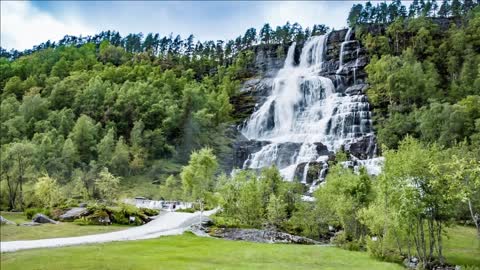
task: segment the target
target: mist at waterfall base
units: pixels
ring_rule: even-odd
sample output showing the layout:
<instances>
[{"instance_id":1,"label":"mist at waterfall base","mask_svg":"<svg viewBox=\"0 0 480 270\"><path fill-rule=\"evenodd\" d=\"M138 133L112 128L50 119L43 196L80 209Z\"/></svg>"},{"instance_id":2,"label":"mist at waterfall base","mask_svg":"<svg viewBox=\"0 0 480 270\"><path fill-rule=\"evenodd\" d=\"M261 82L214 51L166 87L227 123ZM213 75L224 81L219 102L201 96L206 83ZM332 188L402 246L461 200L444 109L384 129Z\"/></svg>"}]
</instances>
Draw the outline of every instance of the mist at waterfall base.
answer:
<instances>
[{"instance_id":1,"label":"mist at waterfall base","mask_svg":"<svg viewBox=\"0 0 480 270\"><path fill-rule=\"evenodd\" d=\"M241 129L242 134L249 140L262 142L263 145L259 151L252 153L244 163L243 168L258 169L269 166L276 165L283 177L288 180L292 180L296 177L306 184L309 167L312 163L321 164L317 179L311 183L313 187L323 181L328 167L327 161L332 154L348 143L369 135L374 136L372 128L371 114L367 98L364 94L346 95L339 91L345 80L342 74L344 47L347 43L356 43L358 61L359 41L350 41L351 31L349 29L341 46L338 70L333 75L335 82L331 79L332 75L325 70L325 57L328 38L328 34L311 38L304 44L298 65L295 64L294 55L296 45L295 41L289 48L283 68L279 70L274 80L270 94L264 103L257 108ZM372 157L365 160L357 160L357 164L365 167L370 174L379 174L382 158ZM353 71L355 85L357 64L356 62ZM298 173L300 166L303 172ZM344 166L349 166L348 161Z\"/></svg>"}]
</instances>

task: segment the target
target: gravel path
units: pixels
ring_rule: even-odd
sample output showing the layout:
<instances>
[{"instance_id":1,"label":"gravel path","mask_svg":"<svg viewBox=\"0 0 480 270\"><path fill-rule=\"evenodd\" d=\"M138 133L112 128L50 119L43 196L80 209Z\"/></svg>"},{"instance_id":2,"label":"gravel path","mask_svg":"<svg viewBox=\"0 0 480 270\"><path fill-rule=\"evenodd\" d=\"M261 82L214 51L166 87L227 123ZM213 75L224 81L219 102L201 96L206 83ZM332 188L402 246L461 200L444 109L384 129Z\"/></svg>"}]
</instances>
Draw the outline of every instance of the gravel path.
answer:
<instances>
[{"instance_id":1,"label":"gravel path","mask_svg":"<svg viewBox=\"0 0 480 270\"><path fill-rule=\"evenodd\" d=\"M169 235L176 235L181 234L185 231L192 225L200 222L200 213L162 212L156 219L144 225L120 231L101 234L91 235L76 237L57 238L34 240L0 242L0 250L2 253L7 252L12 252L25 249L44 248L67 246L86 244L133 240L156 238L160 236ZM208 216L214 213L216 210L204 211L204 216Z\"/></svg>"}]
</instances>

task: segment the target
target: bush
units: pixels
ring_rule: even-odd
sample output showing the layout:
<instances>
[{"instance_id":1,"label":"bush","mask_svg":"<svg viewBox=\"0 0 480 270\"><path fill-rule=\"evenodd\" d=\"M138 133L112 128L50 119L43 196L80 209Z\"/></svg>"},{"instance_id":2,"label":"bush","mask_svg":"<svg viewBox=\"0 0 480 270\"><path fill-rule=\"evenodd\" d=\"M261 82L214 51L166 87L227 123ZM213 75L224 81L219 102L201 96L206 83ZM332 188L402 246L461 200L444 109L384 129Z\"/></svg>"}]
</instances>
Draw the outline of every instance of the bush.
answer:
<instances>
[{"instance_id":1,"label":"bush","mask_svg":"<svg viewBox=\"0 0 480 270\"><path fill-rule=\"evenodd\" d=\"M58 220L61 215L65 213L65 210L64 210L60 208L56 208L50 211L51 215L51 218L55 220Z\"/></svg>"},{"instance_id":2,"label":"bush","mask_svg":"<svg viewBox=\"0 0 480 270\"><path fill-rule=\"evenodd\" d=\"M98 221L101 219L105 220L108 217L112 223L116 224L129 225L141 225L149 221L150 221L149 216L158 215L159 211L155 210L143 208L136 208L135 206L127 204L121 204L115 207L108 207L102 204L95 204L88 206L89 213L94 213L84 218L75 220L74 223L82 225L105 224ZM135 221L132 223L130 221L130 217L135 217Z\"/></svg>"},{"instance_id":3,"label":"bush","mask_svg":"<svg viewBox=\"0 0 480 270\"><path fill-rule=\"evenodd\" d=\"M119 224L128 225L129 223L129 218L124 215L123 213L118 211L119 212L114 212L112 215L112 222L117 223L115 224Z\"/></svg>"},{"instance_id":4,"label":"bush","mask_svg":"<svg viewBox=\"0 0 480 270\"><path fill-rule=\"evenodd\" d=\"M251 228L251 227L244 225L242 225L239 221L234 218L215 215L211 217L215 227L228 228Z\"/></svg>"},{"instance_id":5,"label":"bush","mask_svg":"<svg viewBox=\"0 0 480 270\"><path fill-rule=\"evenodd\" d=\"M119 224L124 224L126 225L131 224L129 217L135 217L134 225L141 225L149 221L149 216L157 215L158 211L150 209L142 208L139 209L134 206L126 204L122 204L118 207L112 207L107 209L111 214L112 222Z\"/></svg>"},{"instance_id":6,"label":"bush","mask_svg":"<svg viewBox=\"0 0 480 270\"><path fill-rule=\"evenodd\" d=\"M148 216L155 216L159 214L159 211L157 210L145 208L140 208L139 210L144 214Z\"/></svg>"},{"instance_id":7,"label":"bush","mask_svg":"<svg viewBox=\"0 0 480 270\"><path fill-rule=\"evenodd\" d=\"M85 217L80 217L82 218L76 219L74 220L73 223L79 225L95 225L89 218Z\"/></svg>"},{"instance_id":8,"label":"bush","mask_svg":"<svg viewBox=\"0 0 480 270\"><path fill-rule=\"evenodd\" d=\"M27 218L28 219L32 219L35 214L39 213L43 214L47 216L50 216L51 214L49 209L37 208L29 208L24 211L24 213Z\"/></svg>"},{"instance_id":9,"label":"bush","mask_svg":"<svg viewBox=\"0 0 480 270\"><path fill-rule=\"evenodd\" d=\"M384 261L398 263L402 263L404 256L398 252L398 250L393 248L385 247L384 245L383 250L382 250L380 241L374 241L370 239L367 239L366 243L368 252L369 253L371 257Z\"/></svg>"},{"instance_id":10,"label":"bush","mask_svg":"<svg viewBox=\"0 0 480 270\"><path fill-rule=\"evenodd\" d=\"M345 232L341 231L342 232L338 232L332 240L332 243L344 249L352 251L360 251L365 250L365 244L363 240L362 239L358 240L351 239Z\"/></svg>"}]
</instances>

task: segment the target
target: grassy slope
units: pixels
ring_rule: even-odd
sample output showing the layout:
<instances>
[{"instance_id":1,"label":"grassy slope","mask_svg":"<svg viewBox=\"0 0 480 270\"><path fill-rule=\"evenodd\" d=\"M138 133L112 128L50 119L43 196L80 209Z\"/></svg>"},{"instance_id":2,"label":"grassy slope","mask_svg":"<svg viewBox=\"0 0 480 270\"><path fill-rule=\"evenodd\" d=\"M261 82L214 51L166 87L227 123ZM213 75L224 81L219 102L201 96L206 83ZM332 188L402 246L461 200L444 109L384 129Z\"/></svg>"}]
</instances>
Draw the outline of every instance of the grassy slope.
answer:
<instances>
[{"instance_id":1,"label":"grassy slope","mask_svg":"<svg viewBox=\"0 0 480 270\"><path fill-rule=\"evenodd\" d=\"M0 237L1 241L28 240L63 237L87 235L122 230L128 228L128 226L115 225L109 226L95 226L93 225L83 226L71 223L61 223L59 224L46 224L32 227L28 226L0 225ZM18 223L29 222L22 213L12 213L2 212L0 215L11 221Z\"/></svg>"},{"instance_id":2,"label":"grassy slope","mask_svg":"<svg viewBox=\"0 0 480 270\"><path fill-rule=\"evenodd\" d=\"M476 229L472 227L457 226L447 229L447 236L443 238L444 244L444 253L446 258L448 262L454 264L463 265L480 266L480 241L476 233Z\"/></svg>"},{"instance_id":3,"label":"grassy slope","mask_svg":"<svg viewBox=\"0 0 480 270\"><path fill-rule=\"evenodd\" d=\"M181 169L182 165L172 160L157 160L156 163L158 168L154 174L155 176L147 175L149 174L122 177L120 184L119 197L122 198L133 198L139 196L157 200L160 199L160 190L159 185L151 183L155 180L159 180L163 183L166 179L166 178L172 174L177 175Z\"/></svg>"},{"instance_id":4,"label":"grassy slope","mask_svg":"<svg viewBox=\"0 0 480 270\"><path fill-rule=\"evenodd\" d=\"M262 244L197 237L187 234L186 235L165 237L151 240L134 241L51 249L34 250L3 254L1 258L1 269L96 269L100 268L105 269L216 269L320 269L367 269L371 270L380 269L403 269L399 265L375 261L365 253L342 250L334 247L309 246L270 244Z\"/></svg>"}]
</instances>

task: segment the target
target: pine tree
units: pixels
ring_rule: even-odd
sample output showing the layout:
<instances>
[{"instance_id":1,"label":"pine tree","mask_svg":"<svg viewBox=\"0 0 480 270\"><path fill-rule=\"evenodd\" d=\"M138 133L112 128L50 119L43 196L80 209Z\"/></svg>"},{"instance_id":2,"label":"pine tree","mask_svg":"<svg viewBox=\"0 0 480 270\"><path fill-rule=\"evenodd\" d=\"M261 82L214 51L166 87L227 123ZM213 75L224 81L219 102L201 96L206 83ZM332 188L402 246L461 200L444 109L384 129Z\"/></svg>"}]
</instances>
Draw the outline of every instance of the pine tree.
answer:
<instances>
[{"instance_id":1,"label":"pine tree","mask_svg":"<svg viewBox=\"0 0 480 270\"><path fill-rule=\"evenodd\" d=\"M443 0L439 10L438 13L439 16L443 18L447 17L449 16L451 7L450 8L449 0Z\"/></svg>"},{"instance_id":2,"label":"pine tree","mask_svg":"<svg viewBox=\"0 0 480 270\"><path fill-rule=\"evenodd\" d=\"M462 12L462 2L461 4L460 0L452 0L451 7L451 12L452 16L457 17L461 16Z\"/></svg>"},{"instance_id":3,"label":"pine tree","mask_svg":"<svg viewBox=\"0 0 480 270\"><path fill-rule=\"evenodd\" d=\"M272 30L271 26L267 23L261 28L259 35L260 35L260 39L262 43L269 44L271 40L272 36Z\"/></svg>"}]
</instances>

